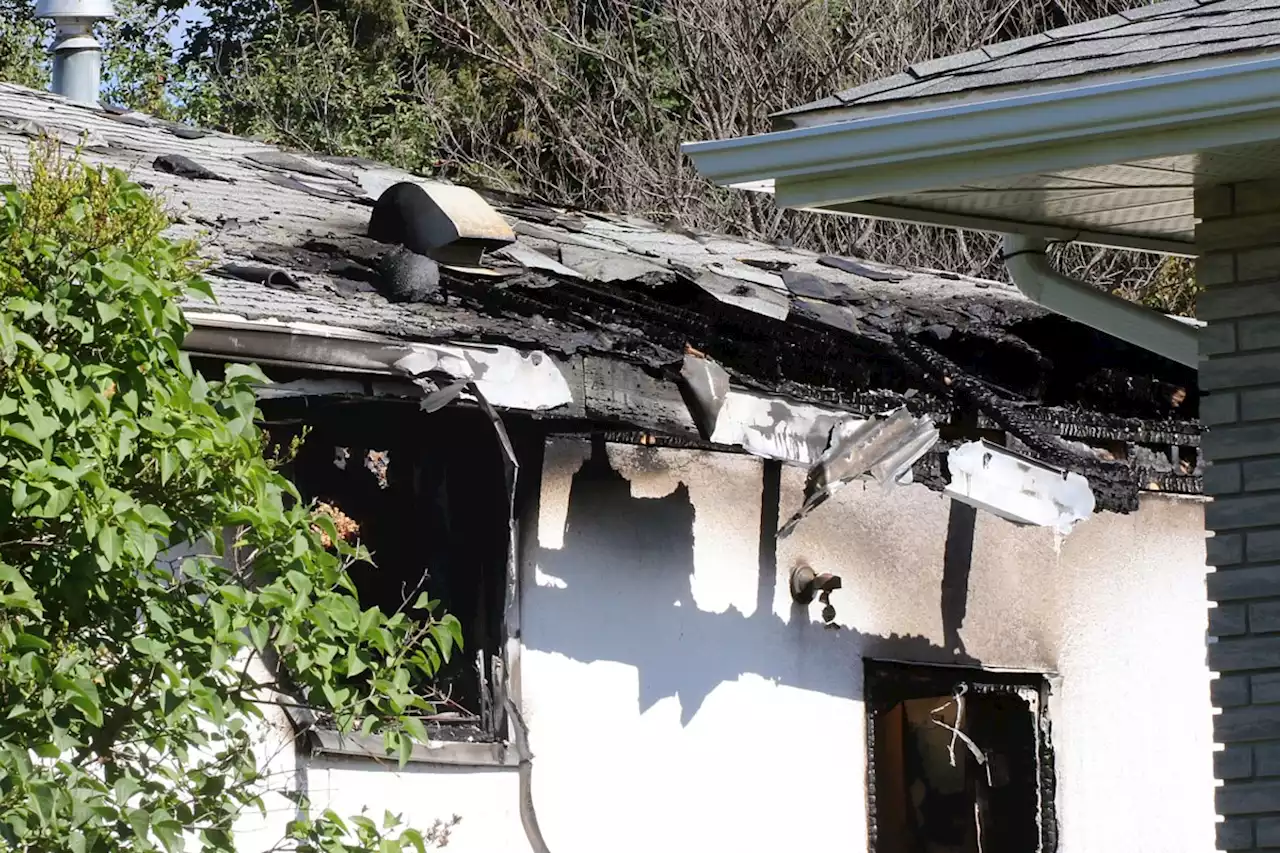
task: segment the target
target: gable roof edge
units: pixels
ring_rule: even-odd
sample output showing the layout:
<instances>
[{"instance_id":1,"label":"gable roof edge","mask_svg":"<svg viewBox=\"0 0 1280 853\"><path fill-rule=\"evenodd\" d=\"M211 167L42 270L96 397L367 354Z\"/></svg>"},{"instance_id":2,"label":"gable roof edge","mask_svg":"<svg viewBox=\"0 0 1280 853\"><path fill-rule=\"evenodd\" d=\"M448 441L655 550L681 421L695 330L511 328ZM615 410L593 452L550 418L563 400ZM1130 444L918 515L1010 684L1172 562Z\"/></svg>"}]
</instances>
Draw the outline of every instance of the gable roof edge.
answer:
<instances>
[{"instance_id":1,"label":"gable roof edge","mask_svg":"<svg viewBox=\"0 0 1280 853\"><path fill-rule=\"evenodd\" d=\"M682 146L700 172L718 184L730 186L772 180L779 206L818 208L960 186L969 182L1194 152L1207 148L1280 139L1280 56L1130 80L1079 86L1054 92L1005 97L731 139L689 143ZM1185 244L1170 245L1168 251L1186 251Z\"/></svg>"}]
</instances>

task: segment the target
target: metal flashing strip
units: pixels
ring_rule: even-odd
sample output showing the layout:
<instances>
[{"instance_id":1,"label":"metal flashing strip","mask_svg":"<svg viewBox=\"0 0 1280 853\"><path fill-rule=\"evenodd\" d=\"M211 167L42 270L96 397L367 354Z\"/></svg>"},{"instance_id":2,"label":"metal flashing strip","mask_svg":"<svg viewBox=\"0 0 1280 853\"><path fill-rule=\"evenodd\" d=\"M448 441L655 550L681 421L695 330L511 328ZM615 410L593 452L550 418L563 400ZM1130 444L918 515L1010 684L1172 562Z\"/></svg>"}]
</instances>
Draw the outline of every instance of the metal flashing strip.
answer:
<instances>
[{"instance_id":1,"label":"metal flashing strip","mask_svg":"<svg viewBox=\"0 0 1280 853\"><path fill-rule=\"evenodd\" d=\"M890 413L864 420L851 418L838 422L830 431L829 444L811 469L806 482L804 503L777 532L780 539L789 536L801 520L845 486L857 479L877 480L884 488L911 482L912 467L939 439L939 431L929 416L916 417L904 406Z\"/></svg>"},{"instance_id":2,"label":"metal flashing strip","mask_svg":"<svg viewBox=\"0 0 1280 853\"><path fill-rule=\"evenodd\" d=\"M811 466L817 463L827 449L835 426L847 420L864 421L850 413L730 390L715 420L715 427L708 439L716 444L738 446L754 455L795 465Z\"/></svg>"}]
</instances>

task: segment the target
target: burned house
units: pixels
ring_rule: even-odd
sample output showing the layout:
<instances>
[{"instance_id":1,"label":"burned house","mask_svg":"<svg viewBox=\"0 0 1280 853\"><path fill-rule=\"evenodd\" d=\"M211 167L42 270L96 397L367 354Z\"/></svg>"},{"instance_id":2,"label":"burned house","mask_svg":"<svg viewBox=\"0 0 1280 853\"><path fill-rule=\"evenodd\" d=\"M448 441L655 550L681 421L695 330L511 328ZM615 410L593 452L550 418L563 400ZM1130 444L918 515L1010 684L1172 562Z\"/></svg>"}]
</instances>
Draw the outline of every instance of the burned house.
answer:
<instances>
[{"instance_id":1,"label":"burned house","mask_svg":"<svg viewBox=\"0 0 1280 853\"><path fill-rule=\"evenodd\" d=\"M84 157L121 168L169 203L176 236L200 239L218 304L190 303L187 348L209 374L236 360L260 364L273 381L259 391L263 424L279 443L308 432L288 474L374 552L377 565L354 569L361 599L394 609L425 590L463 621L466 647L440 679L432 744L418 746L404 772L382 759L381 743L343 735L304 708L281 711L267 737L282 786L342 813L390 807L419 823L459 816L450 845L459 851L833 848L941 852L1207 849L1197 834L1212 812L1198 396L1195 371L1047 312L1002 283L705 233L633 216L566 210L534 199L431 182L367 160L319 157L0 84L0 145L17 169L39 135L83 145ZM243 824L244 850L271 846L289 813L281 807ZM1156 827L1131 818L1154 800L1182 806Z\"/></svg>"}]
</instances>

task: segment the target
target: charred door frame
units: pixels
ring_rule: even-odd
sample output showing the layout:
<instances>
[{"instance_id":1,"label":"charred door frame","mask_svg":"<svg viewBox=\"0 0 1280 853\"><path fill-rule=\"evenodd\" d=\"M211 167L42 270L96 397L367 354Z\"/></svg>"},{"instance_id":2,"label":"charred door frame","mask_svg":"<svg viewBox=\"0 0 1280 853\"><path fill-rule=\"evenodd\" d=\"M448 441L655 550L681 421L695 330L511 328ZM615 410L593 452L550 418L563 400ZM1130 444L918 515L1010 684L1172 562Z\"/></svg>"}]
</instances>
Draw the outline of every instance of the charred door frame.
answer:
<instances>
[{"instance_id":1,"label":"charred door frame","mask_svg":"<svg viewBox=\"0 0 1280 853\"><path fill-rule=\"evenodd\" d=\"M1058 827L1056 811L1056 776L1048 704L1051 689L1049 675L1032 672L989 671L978 668L864 658L863 663L863 690L866 722L866 795L869 853L899 853L878 847L878 830L876 808L876 719L879 713L920 691L910 689L915 685L926 690L920 695L939 695L950 693L958 683L965 683L982 693L1016 695L1028 689L1036 691L1038 702L1036 715L1040 844L1035 853L1058 853Z\"/></svg>"}]
</instances>

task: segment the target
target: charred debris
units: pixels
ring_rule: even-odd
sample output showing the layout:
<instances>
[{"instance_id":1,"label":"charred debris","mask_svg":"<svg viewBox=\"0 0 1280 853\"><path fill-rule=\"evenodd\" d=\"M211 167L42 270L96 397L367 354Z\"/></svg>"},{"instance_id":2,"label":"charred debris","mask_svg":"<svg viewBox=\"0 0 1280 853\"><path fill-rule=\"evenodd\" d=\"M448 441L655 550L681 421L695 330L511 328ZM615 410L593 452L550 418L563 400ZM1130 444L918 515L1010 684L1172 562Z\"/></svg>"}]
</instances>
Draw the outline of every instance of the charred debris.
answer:
<instances>
[{"instance_id":1,"label":"charred debris","mask_svg":"<svg viewBox=\"0 0 1280 853\"><path fill-rule=\"evenodd\" d=\"M522 237L510 248L485 256L485 268L461 269L440 263L433 271L438 284L414 306L475 319L464 339L486 344L537 345L577 371L599 373L602 360L614 363L607 371L617 382L609 407L583 405L540 415L560 428L657 434L648 440L706 447L712 437L706 409L692 404L687 419L666 414L676 392L690 405L687 362L691 353L722 369L726 383L752 393L869 417L901 408L934 421L941 438L915 465L915 479L937 489L946 485L946 451L968 441L987 440L1089 479L1101 510L1131 511L1142 489L1195 495L1201 490L1195 372L1029 305L1000 284L940 276L944 290L936 294L906 293L891 287L907 277L848 285L808 271L786 272L815 260L790 250L776 250L767 262L745 257L742 264L783 281L787 291L658 256L609 253L581 234L619 227L615 218L529 206L508 198L502 208ZM260 245L254 255L311 276L337 275L334 287L346 294L403 293L399 278L404 250L351 234L308 240L290 249ZM849 259L821 258L815 262L847 277L846 268L871 269ZM660 238L673 232L628 221L628 229L650 228Z\"/></svg>"},{"instance_id":2,"label":"charred debris","mask_svg":"<svg viewBox=\"0 0 1280 853\"><path fill-rule=\"evenodd\" d=\"M81 147L85 157L122 169L167 200L177 216L173 234L203 241L219 305L189 308L254 324L261 335L296 323L400 344L504 347L552 358L573 398L523 409L544 432L587 432L656 443L748 449L787 442L815 462L829 442L786 432L800 409L811 433L832 426L831 413L863 419L900 409L936 424L939 440L912 465L911 478L941 491L948 483L947 453L959 445L979 441L1088 478L1100 510L1130 511L1142 489L1196 495L1201 489L1195 372L1043 311L1009 286L934 270L893 268L865 258L827 255L625 215L569 210L517 195L427 181L371 160L314 156L146 117L83 108L40 92L0 83L0 140L22 169L28 138L47 135ZM682 372L691 353L722 370L730 388L725 406L752 409L756 432L723 443L708 413L692 407ZM310 353L299 349L271 368L279 375L305 379ZM274 362L228 345L199 354ZM343 381L370 389L376 377L347 366ZM348 388L332 398L367 399L370 394ZM324 364L312 364L311 375L335 376Z\"/></svg>"},{"instance_id":3,"label":"charred debris","mask_svg":"<svg viewBox=\"0 0 1280 853\"><path fill-rule=\"evenodd\" d=\"M393 215L375 206L370 233L414 242L419 252L361 235L328 235L289 247L258 245L252 257L293 278L329 277L333 288L345 298L377 298L476 322L469 334L454 326L448 338L485 344L534 345L583 372L605 359L639 374L649 386L675 389L689 406L688 423L672 423L639 387L613 389L614 411L601 412L585 399L581 411L548 411L541 416L566 428L626 427L715 445L714 415L722 401L690 399L690 355L720 374L721 386L869 418L899 409L937 424L939 438L915 464L914 479L940 489L949 481L945 453L964 443L981 439L1088 478L1100 509L1129 512L1143 489L1195 495L1200 489L1198 402L1194 372L1030 305L999 283L875 267L861 260L803 253L664 228L639 220L555 209L509 197L489 197L514 225L506 237L501 219L479 236L431 238L388 222L398 215L447 222L417 185L400 184L386 192L396 200ZM687 259L689 243L719 250L699 267Z\"/></svg>"}]
</instances>

